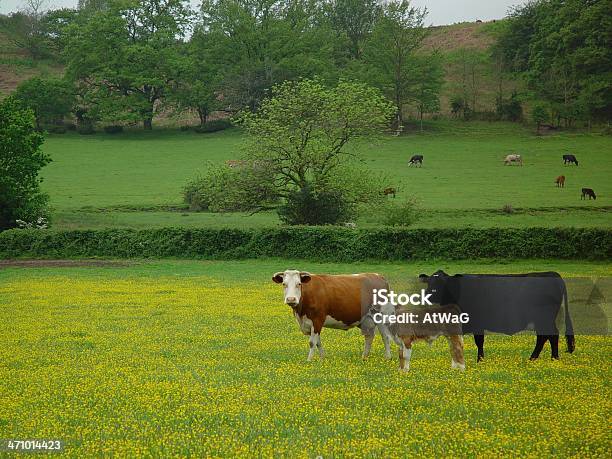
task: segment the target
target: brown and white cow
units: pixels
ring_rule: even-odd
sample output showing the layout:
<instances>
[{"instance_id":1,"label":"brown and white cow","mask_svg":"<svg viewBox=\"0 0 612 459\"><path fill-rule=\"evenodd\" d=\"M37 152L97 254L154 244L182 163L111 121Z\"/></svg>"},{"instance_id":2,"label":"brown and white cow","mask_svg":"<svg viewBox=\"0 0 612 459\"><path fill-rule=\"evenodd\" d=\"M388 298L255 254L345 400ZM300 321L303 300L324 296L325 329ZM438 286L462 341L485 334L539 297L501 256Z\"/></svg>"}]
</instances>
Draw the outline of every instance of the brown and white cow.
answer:
<instances>
[{"instance_id":1,"label":"brown and white cow","mask_svg":"<svg viewBox=\"0 0 612 459\"><path fill-rule=\"evenodd\" d=\"M272 281L284 286L284 302L291 307L302 333L309 336L309 345L308 362L312 359L317 348L322 359L324 355L320 334L323 327L347 330L354 327L359 327L365 339L363 359L369 355L376 328L378 328L383 339L386 357L391 358L389 341L390 335L384 325L376 325L369 314L373 300L372 289L389 289L388 283L381 275L372 273L345 275L318 275L296 270L288 270L273 274Z\"/></svg>"},{"instance_id":2,"label":"brown and white cow","mask_svg":"<svg viewBox=\"0 0 612 459\"><path fill-rule=\"evenodd\" d=\"M439 336L444 336L448 340L451 357L451 368L465 371L464 349L461 323L457 322L453 323L432 323L425 320L425 316L434 317L458 318L461 313L457 305L449 305L441 306L437 305L432 307L420 308L413 308L386 306L381 307L381 315L388 317L392 315L397 317L410 314L413 322L397 323L390 324L387 328L393 339L399 347L399 366L401 371L409 371L412 352L412 344L417 341L424 341L431 345Z\"/></svg>"},{"instance_id":3,"label":"brown and white cow","mask_svg":"<svg viewBox=\"0 0 612 459\"><path fill-rule=\"evenodd\" d=\"M513 163L516 163L522 166L523 165L522 158L520 154L509 154L511 155L507 155L504 159L504 165L509 165Z\"/></svg>"}]
</instances>

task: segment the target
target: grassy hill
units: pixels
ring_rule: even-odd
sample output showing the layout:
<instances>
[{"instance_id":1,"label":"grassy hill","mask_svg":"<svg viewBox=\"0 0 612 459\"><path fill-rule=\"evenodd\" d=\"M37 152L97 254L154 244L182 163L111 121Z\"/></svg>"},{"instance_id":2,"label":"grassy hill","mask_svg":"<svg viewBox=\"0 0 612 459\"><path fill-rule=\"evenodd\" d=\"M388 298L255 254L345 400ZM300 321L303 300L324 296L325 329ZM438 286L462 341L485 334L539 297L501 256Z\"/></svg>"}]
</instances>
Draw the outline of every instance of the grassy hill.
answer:
<instances>
[{"instance_id":1,"label":"grassy hill","mask_svg":"<svg viewBox=\"0 0 612 459\"><path fill-rule=\"evenodd\" d=\"M31 58L25 53L14 46L10 41L6 35L0 32L0 99L8 95L18 86L20 82L37 75L61 75L64 70L61 64L52 60L35 60Z\"/></svg>"},{"instance_id":2,"label":"grassy hill","mask_svg":"<svg viewBox=\"0 0 612 459\"><path fill-rule=\"evenodd\" d=\"M609 180L612 169L605 153L610 149L610 138L599 135L562 134L536 138L532 131L512 123L462 122L439 121L428 125L426 133L391 137L375 144L364 144L359 146L369 168L387 173L398 190L397 200L416 198L421 209L418 227L440 227L611 226L612 187ZM70 134L49 136L43 147L54 160L43 171L43 188L50 194L55 213L55 227L62 228L191 226L207 227L231 226L242 227L274 226L279 223L275 213L264 213L248 216L242 214L188 213L181 210L181 190L187 181L205 168L208 161L218 163L240 157L241 132L236 129L209 135L160 129L149 133L138 131L115 135L99 134L88 136ZM505 154L519 151L524 157L525 166L504 166L502 160ZM580 158L580 167L563 166L561 156L570 150ZM580 201L580 187L591 187L597 191L597 201ZM426 159L422 168L407 167L410 154L423 153ZM566 187L558 190L552 182L561 173L567 177ZM377 220L364 218L358 226L377 226ZM500 211L505 204L510 204L516 211L509 215Z\"/></svg>"}]
</instances>

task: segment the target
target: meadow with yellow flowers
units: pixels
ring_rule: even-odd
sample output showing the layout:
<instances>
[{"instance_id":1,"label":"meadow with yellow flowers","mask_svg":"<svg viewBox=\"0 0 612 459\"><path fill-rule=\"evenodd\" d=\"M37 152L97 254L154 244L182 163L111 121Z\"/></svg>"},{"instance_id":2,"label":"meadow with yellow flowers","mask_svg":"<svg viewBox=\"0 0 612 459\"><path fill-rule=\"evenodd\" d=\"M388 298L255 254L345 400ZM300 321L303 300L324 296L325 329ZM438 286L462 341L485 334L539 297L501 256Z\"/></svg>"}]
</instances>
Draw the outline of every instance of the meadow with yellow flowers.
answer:
<instances>
[{"instance_id":1,"label":"meadow with yellow flowers","mask_svg":"<svg viewBox=\"0 0 612 459\"><path fill-rule=\"evenodd\" d=\"M612 453L611 338L577 336L577 352L552 362L548 346L538 362L527 361L535 340L532 336L488 337L486 361L476 365L474 340L466 336L466 372L451 371L446 341L416 345L410 373L399 373L397 360L384 360L379 336L369 360L361 360L362 339L358 331L323 330L322 339L327 351L326 359L306 363L307 344L271 276L273 272L291 267L327 273L377 271L395 279L440 267L449 271L514 272L555 268L564 275L610 275L610 266L603 263L527 261L508 264L447 263L340 265L263 260L226 262L162 261L133 263L126 266L9 268L0 269L0 438L65 440L65 454L74 457L111 455L115 457L162 456L225 457L273 457L542 456L610 457Z\"/></svg>"}]
</instances>

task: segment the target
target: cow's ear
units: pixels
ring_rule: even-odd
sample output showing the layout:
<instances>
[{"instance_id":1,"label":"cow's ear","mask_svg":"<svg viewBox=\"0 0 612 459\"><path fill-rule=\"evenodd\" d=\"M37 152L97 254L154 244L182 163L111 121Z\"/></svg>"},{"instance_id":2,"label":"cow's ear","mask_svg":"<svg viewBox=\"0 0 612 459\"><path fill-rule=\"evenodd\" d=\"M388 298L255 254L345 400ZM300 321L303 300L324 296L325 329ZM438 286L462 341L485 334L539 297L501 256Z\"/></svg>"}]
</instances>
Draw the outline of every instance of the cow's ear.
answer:
<instances>
[{"instance_id":1,"label":"cow's ear","mask_svg":"<svg viewBox=\"0 0 612 459\"><path fill-rule=\"evenodd\" d=\"M423 282L427 282L427 281L429 277L429 276L425 274L421 274L418 276L420 281Z\"/></svg>"},{"instance_id":2,"label":"cow's ear","mask_svg":"<svg viewBox=\"0 0 612 459\"><path fill-rule=\"evenodd\" d=\"M278 272L274 274L272 278L273 282L278 283L280 283L279 284L283 282L283 278L284 274L283 272Z\"/></svg>"},{"instance_id":3,"label":"cow's ear","mask_svg":"<svg viewBox=\"0 0 612 459\"><path fill-rule=\"evenodd\" d=\"M300 275L300 281L303 283L308 283L311 279L311 274L307 272L301 272Z\"/></svg>"}]
</instances>

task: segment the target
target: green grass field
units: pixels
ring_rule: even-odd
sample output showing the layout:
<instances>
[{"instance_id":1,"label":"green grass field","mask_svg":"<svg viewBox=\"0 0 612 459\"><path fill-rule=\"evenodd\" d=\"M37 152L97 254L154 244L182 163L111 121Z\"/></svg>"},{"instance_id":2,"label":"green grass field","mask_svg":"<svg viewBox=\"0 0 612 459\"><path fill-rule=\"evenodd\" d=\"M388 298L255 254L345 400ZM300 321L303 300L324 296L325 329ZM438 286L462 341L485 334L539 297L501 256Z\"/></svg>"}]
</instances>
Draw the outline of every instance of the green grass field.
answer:
<instances>
[{"instance_id":1,"label":"green grass field","mask_svg":"<svg viewBox=\"0 0 612 459\"><path fill-rule=\"evenodd\" d=\"M513 227L538 226L589 226L610 227L612 202L612 163L609 156L612 145L612 138L596 134L561 134L538 137L520 125L501 123L436 122L429 124L425 134L414 133L359 146L367 165L374 170L388 172L399 191L398 200L414 197L421 208L422 218L415 226L426 227L506 226ZM116 135L81 136L76 134L50 136L43 147L54 159L43 171L43 188L50 194L57 228L184 226L227 226L250 227L275 225L279 222L274 212L256 215L195 213L166 210L165 206L181 205L181 187L205 167L207 161L220 162L241 157L241 133L237 130L205 135L167 130L150 132L132 132ZM513 151L523 155L525 166L503 166L502 158ZM424 153L425 159L423 168L409 168L407 162L413 153ZM580 167L562 165L561 155L568 152L574 153L580 161ZM581 187L594 188L598 196L596 201L580 201ZM552 181L561 173L567 177L566 189L557 189ZM517 209L513 215L502 214L501 209L507 203ZM371 226L377 223L365 220L357 222L363 226Z\"/></svg>"},{"instance_id":2,"label":"green grass field","mask_svg":"<svg viewBox=\"0 0 612 459\"><path fill-rule=\"evenodd\" d=\"M577 351L551 362L548 347L538 362L527 362L534 342L533 336L489 337L486 344L487 360L476 366L473 339L466 337L466 372L451 371L447 346L444 340L415 346L410 373L399 373L397 360L384 360L380 338L376 338L371 358L361 361L362 339L358 331L323 330L322 339L327 351L326 360L306 363L307 343L282 299L281 289L270 281L271 273L292 266L317 272L379 271L394 280L443 267L449 271L511 272L556 269L566 276L610 276L609 263L528 261L501 264L488 262L344 265L265 260L261 261L209 262L166 261L86 267L41 268L5 267L0 272L0 438L51 438L65 440L67 457L115 456L280 457L307 457L504 456L610 457L612 440L610 429L610 338L577 336Z\"/></svg>"}]
</instances>

